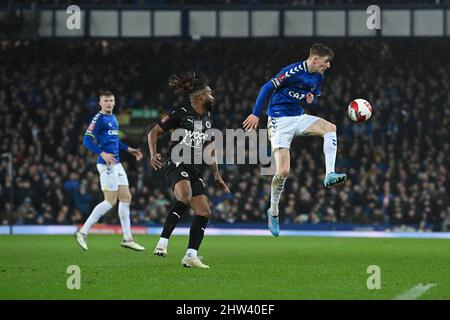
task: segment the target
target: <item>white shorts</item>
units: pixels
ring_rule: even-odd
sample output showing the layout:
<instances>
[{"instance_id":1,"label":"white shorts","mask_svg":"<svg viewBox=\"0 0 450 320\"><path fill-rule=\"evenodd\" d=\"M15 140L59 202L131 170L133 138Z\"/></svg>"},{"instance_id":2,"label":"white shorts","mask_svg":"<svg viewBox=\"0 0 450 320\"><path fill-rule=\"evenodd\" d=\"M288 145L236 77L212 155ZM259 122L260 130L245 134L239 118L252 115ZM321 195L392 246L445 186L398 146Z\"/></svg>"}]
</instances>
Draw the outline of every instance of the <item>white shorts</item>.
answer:
<instances>
[{"instance_id":1,"label":"white shorts","mask_svg":"<svg viewBox=\"0 0 450 320\"><path fill-rule=\"evenodd\" d=\"M129 185L127 175L121 163L117 163L109 166L105 164L97 164L97 168L99 172L100 176L101 191L117 191L119 185L123 185L127 186Z\"/></svg>"},{"instance_id":2,"label":"white shorts","mask_svg":"<svg viewBox=\"0 0 450 320\"><path fill-rule=\"evenodd\" d=\"M277 117L268 117L268 136L271 143L272 149L279 148L290 148L291 143L294 136L300 136L304 134L305 130L320 118L312 115L303 114L299 116Z\"/></svg>"}]
</instances>

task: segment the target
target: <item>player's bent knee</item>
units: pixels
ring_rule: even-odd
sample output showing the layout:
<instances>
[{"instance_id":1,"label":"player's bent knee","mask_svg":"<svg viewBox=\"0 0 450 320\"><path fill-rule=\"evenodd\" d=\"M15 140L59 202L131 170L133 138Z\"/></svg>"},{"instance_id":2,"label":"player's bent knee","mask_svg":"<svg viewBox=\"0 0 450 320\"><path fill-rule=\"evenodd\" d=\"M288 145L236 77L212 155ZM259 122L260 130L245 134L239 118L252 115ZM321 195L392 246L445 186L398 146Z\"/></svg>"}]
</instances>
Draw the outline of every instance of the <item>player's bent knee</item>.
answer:
<instances>
[{"instance_id":1,"label":"player's bent knee","mask_svg":"<svg viewBox=\"0 0 450 320\"><path fill-rule=\"evenodd\" d=\"M118 198L120 199L117 199L121 202L127 203L131 203L132 198L131 195L132 194L127 193L129 194L119 195Z\"/></svg>"},{"instance_id":2,"label":"player's bent knee","mask_svg":"<svg viewBox=\"0 0 450 320\"><path fill-rule=\"evenodd\" d=\"M211 219L211 210L207 209L209 210L204 210L201 212L196 213L197 215L202 216L209 219L210 217Z\"/></svg>"},{"instance_id":3,"label":"player's bent knee","mask_svg":"<svg viewBox=\"0 0 450 320\"><path fill-rule=\"evenodd\" d=\"M328 132L336 132L337 128L335 124L328 122L327 121L325 128L325 133Z\"/></svg>"},{"instance_id":4,"label":"player's bent knee","mask_svg":"<svg viewBox=\"0 0 450 320\"><path fill-rule=\"evenodd\" d=\"M127 197L127 196L123 197L120 197L119 200L120 202L125 203L131 203L132 198L130 197L132 196Z\"/></svg>"},{"instance_id":5,"label":"player's bent knee","mask_svg":"<svg viewBox=\"0 0 450 320\"><path fill-rule=\"evenodd\" d=\"M113 208L116 204L117 202L117 199L106 199L107 203L108 201Z\"/></svg>"},{"instance_id":6,"label":"player's bent knee","mask_svg":"<svg viewBox=\"0 0 450 320\"><path fill-rule=\"evenodd\" d=\"M289 174L289 170L287 169L282 169L278 171L277 170L276 176L277 176L281 179L285 179L287 178Z\"/></svg>"},{"instance_id":7,"label":"player's bent knee","mask_svg":"<svg viewBox=\"0 0 450 320\"><path fill-rule=\"evenodd\" d=\"M113 207L116 205L118 197L118 192L116 191L104 191L104 197L105 201L109 202Z\"/></svg>"},{"instance_id":8,"label":"player's bent knee","mask_svg":"<svg viewBox=\"0 0 450 320\"><path fill-rule=\"evenodd\" d=\"M180 194L177 200L182 202L186 204L189 204L191 202L192 198L191 194L187 193L184 193Z\"/></svg>"}]
</instances>

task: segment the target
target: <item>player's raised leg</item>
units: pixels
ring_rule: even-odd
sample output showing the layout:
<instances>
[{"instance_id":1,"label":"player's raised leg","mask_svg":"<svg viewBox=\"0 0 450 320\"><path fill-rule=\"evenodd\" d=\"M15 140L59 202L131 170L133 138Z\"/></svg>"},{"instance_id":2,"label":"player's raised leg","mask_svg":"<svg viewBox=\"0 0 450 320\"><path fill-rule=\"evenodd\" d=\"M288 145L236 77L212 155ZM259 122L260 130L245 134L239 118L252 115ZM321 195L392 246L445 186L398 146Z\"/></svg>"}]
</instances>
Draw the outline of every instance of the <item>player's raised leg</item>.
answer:
<instances>
[{"instance_id":1,"label":"player's raised leg","mask_svg":"<svg viewBox=\"0 0 450 320\"><path fill-rule=\"evenodd\" d=\"M325 157L325 163L326 171L324 181L324 186L329 187L336 184L344 182L348 176L344 173L335 173L335 165L337 150L337 141L336 126L333 124L323 119L319 118L318 120L308 127L307 127L303 133L305 135L309 135L320 136L324 138L323 146L323 150Z\"/></svg>"},{"instance_id":2,"label":"player's raised leg","mask_svg":"<svg viewBox=\"0 0 450 320\"><path fill-rule=\"evenodd\" d=\"M205 230L208 222L211 216L211 211L208 205L207 197L204 195L193 196L190 204L195 212L195 216L190 229L189 240L188 248L186 253L181 262L184 267L203 268L208 268L210 267L202 263L201 258L197 255L198 251L203 239Z\"/></svg>"},{"instance_id":3,"label":"player's raised leg","mask_svg":"<svg viewBox=\"0 0 450 320\"><path fill-rule=\"evenodd\" d=\"M176 202L168 214L166 218L160 238L154 252L155 255L166 257L167 253L168 241L173 231L183 215L189 210L189 204L192 198L192 193L191 186L189 180L184 179L177 182L174 187L174 194Z\"/></svg>"},{"instance_id":4,"label":"player's raised leg","mask_svg":"<svg viewBox=\"0 0 450 320\"><path fill-rule=\"evenodd\" d=\"M77 231L75 235L78 243L83 250L88 250L87 241L87 236L91 227L99 221L101 217L105 215L108 211L114 207L117 201L117 191L103 191L105 200L97 205L92 212L85 223L79 231Z\"/></svg>"},{"instance_id":5,"label":"player's raised leg","mask_svg":"<svg viewBox=\"0 0 450 320\"><path fill-rule=\"evenodd\" d=\"M121 247L132 249L138 251L142 251L146 249L134 241L132 235L131 231L130 212L131 194L128 185L119 185L118 189L118 193L119 205L118 212L123 234L123 238L121 242Z\"/></svg>"},{"instance_id":6,"label":"player's raised leg","mask_svg":"<svg viewBox=\"0 0 450 320\"><path fill-rule=\"evenodd\" d=\"M271 186L271 205L267 213L268 215L268 225L269 229L274 236L279 236L279 210L278 206L285 182L289 174L290 166L290 152L288 148L275 148L274 151L274 155L276 167L276 174L273 176Z\"/></svg>"}]
</instances>

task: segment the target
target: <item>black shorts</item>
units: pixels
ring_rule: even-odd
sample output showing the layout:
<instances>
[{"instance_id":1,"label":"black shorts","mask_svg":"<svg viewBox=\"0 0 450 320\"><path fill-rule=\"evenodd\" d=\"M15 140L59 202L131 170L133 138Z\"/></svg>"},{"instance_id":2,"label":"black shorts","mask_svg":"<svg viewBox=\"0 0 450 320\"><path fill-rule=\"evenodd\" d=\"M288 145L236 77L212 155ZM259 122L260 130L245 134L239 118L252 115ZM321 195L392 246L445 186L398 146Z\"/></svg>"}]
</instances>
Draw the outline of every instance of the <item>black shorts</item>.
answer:
<instances>
[{"instance_id":1,"label":"black shorts","mask_svg":"<svg viewBox=\"0 0 450 320\"><path fill-rule=\"evenodd\" d=\"M173 162L169 161L165 168L165 174L169 184L173 190L177 182L181 180L186 180L190 181L192 192L192 196L207 195L207 191L200 172L195 165L178 164L180 165L176 166Z\"/></svg>"}]
</instances>

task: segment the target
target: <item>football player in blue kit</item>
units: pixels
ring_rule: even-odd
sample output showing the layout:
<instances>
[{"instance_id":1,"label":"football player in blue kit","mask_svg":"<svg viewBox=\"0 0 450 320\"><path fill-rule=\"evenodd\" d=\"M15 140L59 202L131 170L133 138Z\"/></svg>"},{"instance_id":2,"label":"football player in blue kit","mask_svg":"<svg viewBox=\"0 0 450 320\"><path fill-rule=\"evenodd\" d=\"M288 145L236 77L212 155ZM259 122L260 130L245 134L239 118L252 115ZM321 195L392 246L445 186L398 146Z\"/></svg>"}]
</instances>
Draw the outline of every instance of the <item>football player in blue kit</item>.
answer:
<instances>
[{"instance_id":1,"label":"football player in blue kit","mask_svg":"<svg viewBox=\"0 0 450 320\"><path fill-rule=\"evenodd\" d=\"M87 241L87 236L90 229L99 219L115 206L118 198L119 202L118 212L123 233L121 246L138 251L146 249L134 241L131 233L130 218L130 207L131 197L127 175L120 161L119 154L119 150L130 153L135 157L137 161L141 160L143 156L140 150L128 146L119 140L119 125L117 119L112 113L115 103L114 95L110 91L105 91L100 94L100 101L99 102L101 109L93 118L84 135L83 144L87 148L98 155L97 166L100 176L100 182L105 200L96 206L81 229L75 233L76 238L78 243L83 250L88 250Z\"/></svg>"},{"instance_id":2,"label":"football player in blue kit","mask_svg":"<svg viewBox=\"0 0 450 320\"><path fill-rule=\"evenodd\" d=\"M321 118L306 114L303 108L304 104L317 104L317 98L321 93L321 86L324 80L324 72L329 68L334 55L333 50L320 43L312 46L307 60L294 63L284 68L274 77L263 85L258 95L252 114L247 117L243 124L245 130L257 129L259 118L270 96L267 112L268 116L268 133L274 155L276 167L276 172L272 179L271 190L271 205L268 211L268 225L271 232L274 236L279 236L279 214L278 205L290 168L290 153L289 149L294 136L319 136L324 138L323 148L326 171L323 186L328 187L346 181L347 175L343 173L335 173L335 163L337 148L336 126Z\"/></svg>"}]
</instances>

